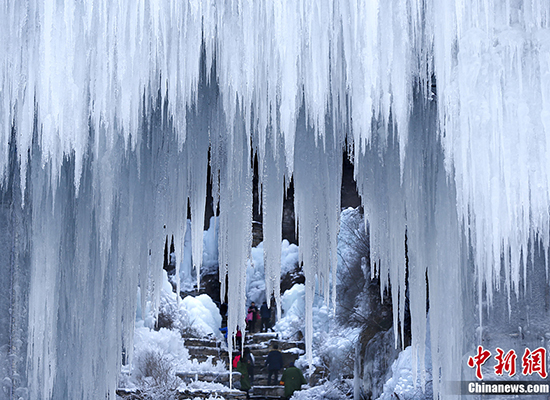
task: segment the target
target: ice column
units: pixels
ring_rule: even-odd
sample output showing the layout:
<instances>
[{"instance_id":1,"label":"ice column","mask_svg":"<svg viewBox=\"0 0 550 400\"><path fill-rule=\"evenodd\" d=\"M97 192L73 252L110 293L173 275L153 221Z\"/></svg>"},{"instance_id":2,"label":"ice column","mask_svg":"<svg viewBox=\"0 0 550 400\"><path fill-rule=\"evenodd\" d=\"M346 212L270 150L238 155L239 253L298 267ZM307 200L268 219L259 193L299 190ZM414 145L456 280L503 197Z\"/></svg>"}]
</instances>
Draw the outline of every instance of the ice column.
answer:
<instances>
[{"instance_id":1,"label":"ice column","mask_svg":"<svg viewBox=\"0 0 550 400\"><path fill-rule=\"evenodd\" d=\"M340 136L332 128L328 117L324 137L318 136L316 132L306 120L303 107L298 117L295 147L294 173L295 187L295 206L300 248L300 261L303 266L306 284L305 300L306 304L305 326L306 353L311 364L312 358L312 306L317 285L320 289L319 294L323 295L326 303L330 304L330 283L332 268L336 268L337 263L336 242L339 226L341 177L343 146Z\"/></svg>"},{"instance_id":2,"label":"ice column","mask_svg":"<svg viewBox=\"0 0 550 400\"><path fill-rule=\"evenodd\" d=\"M548 215L550 171L549 164L549 80L547 71L550 51L550 6L549 2L536 0L527 2L493 2L474 1L466 8L461 2L435 3L429 10L429 20L433 24L434 50L434 70L437 78L439 115L447 172L455 176L458 215L473 247L478 280L487 286L487 298L491 303L493 286L498 288L502 256L504 261L506 291L517 290L521 280L526 283L525 270L529 239L538 236L548 249L549 219Z\"/></svg>"},{"instance_id":3,"label":"ice column","mask_svg":"<svg viewBox=\"0 0 550 400\"><path fill-rule=\"evenodd\" d=\"M280 288L281 264L282 218L285 180L284 173L285 169L284 150L281 136L274 134L272 127L266 134L265 154L259 157L260 161L260 166L263 224L264 265L266 285L266 299L269 306L272 295L274 296L277 309L277 320L281 319Z\"/></svg>"},{"instance_id":4,"label":"ice column","mask_svg":"<svg viewBox=\"0 0 550 400\"><path fill-rule=\"evenodd\" d=\"M216 140L224 140L224 157L219 159L220 164L214 167L219 168L220 184L219 207L220 211L219 224L219 257L221 290L221 298L224 299L226 294L230 306L228 310L228 335L230 339L237 331L237 327L242 331L244 336L246 309L245 308L247 263L250 258L250 252L252 240L252 173L250 139L245 126L245 121L239 104L233 125L228 132L220 131ZM230 357L232 350L230 346ZM227 287L225 283L227 278Z\"/></svg>"},{"instance_id":5,"label":"ice column","mask_svg":"<svg viewBox=\"0 0 550 400\"><path fill-rule=\"evenodd\" d=\"M23 202L20 185L19 166L17 160L17 150L15 144L14 130L8 148L8 163L9 173L4 181L0 179L3 188L0 192L0 245L0 320L0 373L3 377L1 391L8 397L14 397L25 396L27 392L26 367L28 321L26 311L28 307L31 244L29 232L31 227L31 217L32 209L28 198Z\"/></svg>"}]
</instances>

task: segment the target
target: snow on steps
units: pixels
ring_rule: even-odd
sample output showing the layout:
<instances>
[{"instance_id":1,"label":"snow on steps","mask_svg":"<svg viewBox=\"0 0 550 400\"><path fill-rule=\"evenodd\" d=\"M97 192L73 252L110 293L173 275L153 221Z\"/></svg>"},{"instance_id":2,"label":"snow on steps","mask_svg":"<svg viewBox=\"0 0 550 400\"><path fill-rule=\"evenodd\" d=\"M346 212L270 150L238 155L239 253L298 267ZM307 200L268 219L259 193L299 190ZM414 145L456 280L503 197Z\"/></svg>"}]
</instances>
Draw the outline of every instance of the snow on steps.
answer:
<instances>
[{"instance_id":1,"label":"snow on steps","mask_svg":"<svg viewBox=\"0 0 550 400\"><path fill-rule=\"evenodd\" d=\"M178 400L191 399L207 399L213 396L220 397L226 400L237 400L246 399L246 393L238 390L232 390L228 388L225 390L219 390L211 391L196 389L177 389L174 398ZM128 400L140 400L151 399L147 394L143 393L138 389L117 389L117 398ZM267 399L270 397L264 397Z\"/></svg>"},{"instance_id":2,"label":"snow on steps","mask_svg":"<svg viewBox=\"0 0 550 400\"><path fill-rule=\"evenodd\" d=\"M214 360L224 359L221 348L221 343L213 339L205 338L185 338L185 346L189 352L190 358L195 359L200 362L205 362L210 356ZM227 360L227 356L225 356L225 360Z\"/></svg>"},{"instance_id":3,"label":"snow on steps","mask_svg":"<svg viewBox=\"0 0 550 400\"><path fill-rule=\"evenodd\" d=\"M249 348L255 359L255 374L252 388L249 393L251 399L258 399L269 400L280 399L284 394L284 387L280 385L272 386L267 386L267 371L264 366L267 355L276 343L283 356L283 365L286 367L297 359L305 350L305 344L301 341L289 341L280 339L276 333L256 333L245 335L245 346ZM208 338L185 338L185 346L189 352L190 358L203 362L210 358L215 362L222 361L228 364L228 352L224 344ZM178 389L176 400L202 398L206 399L213 395L229 400L236 399L246 399L246 392L227 388L227 390L183 389ZM229 371L222 373L195 372L177 371L176 376L186 383L193 381L214 382L229 386ZM118 389L116 395L125 400L141 400L146 396L137 389ZM236 383L240 378L240 373L233 371L231 380ZM280 371L278 376L279 380L283 372Z\"/></svg>"},{"instance_id":4,"label":"snow on steps","mask_svg":"<svg viewBox=\"0 0 550 400\"><path fill-rule=\"evenodd\" d=\"M185 390L180 392L179 395L178 400L183 399L197 399L195 398L207 399L213 396L221 397L226 400L239 399L246 399L247 397L245 392L240 391L236 390L232 390L228 388L226 391L217 390L214 392L203 390Z\"/></svg>"},{"instance_id":5,"label":"snow on steps","mask_svg":"<svg viewBox=\"0 0 550 400\"><path fill-rule=\"evenodd\" d=\"M276 343L283 356L283 366L287 366L305 352L305 343L302 341L291 341L280 339L278 334L271 332L267 333L254 333L245 335L245 347L249 348L255 359L254 378L249 396L253 399L280 399L284 394L284 387L279 385L273 386L267 386L267 370L264 366L267 355ZM185 347L188 349L191 359L196 359L201 362L206 361L210 356L213 362L222 361L229 365L229 357L226 345L211 339L191 338L185 339ZM229 373L223 376L216 374L196 374L192 373L178 372L177 376L181 378L186 382L190 380L208 381L209 382L214 381L227 384ZM233 382L237 382L239 379L234 372ZM282 374L282 369L278 376L279 380Z\"/></svg>"},{"instance_id":6,"label":"snow on steps","mask_svg":"<svg viewBox=\"0 0 550 400\"><path fill-rule=\"evenodd\" d=\"M284 395L284 386L253 386L250 392L250 397L258 399L281 399Z\"/></svg>"},{"instance_id":7,"label":"snow on steps","mask_svg":"<svg viewBox=\"0 0 550 400\"><path fill-rule=\"evenodd\" d=\"M283 339L279 339L278 335L274 333L254 333L246 336L246 347L248 347L255 358L254 379L254 385L269 387L267 384L267 376L268 372L264 365L268 354L273 349L273 345L278 344L278 350L282 352L284 367L287 367L291 362L295 362L300 355L304 354L305 350L305 342L288 341ZM282 376L282 371L279 371L278 379Z\"/></svg>"},{"instance_id":8,"label":"snow on steps","mask_svg":"<svg viewBox=\"0 0 550 400\"><path fill-rule=\"evenodd\" d=\"M176 376L183 380L185 383L189 383L193 381L212 382L228 384L230 375L229 371L222 373L196 372L177 372ZM235 371L231 373L232 377L232 381L235 382L241 379L241 375L239 372Z\"/></svg>"}]
</instances>

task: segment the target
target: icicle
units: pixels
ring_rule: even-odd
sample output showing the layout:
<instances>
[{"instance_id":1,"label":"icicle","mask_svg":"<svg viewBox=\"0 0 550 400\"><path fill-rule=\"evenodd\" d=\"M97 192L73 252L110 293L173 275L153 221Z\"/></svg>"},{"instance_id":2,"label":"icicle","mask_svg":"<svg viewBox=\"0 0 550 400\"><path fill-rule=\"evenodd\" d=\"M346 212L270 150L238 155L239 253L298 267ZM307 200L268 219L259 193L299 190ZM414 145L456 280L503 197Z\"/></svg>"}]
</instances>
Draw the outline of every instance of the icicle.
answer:
<instances>
[{"instance_id":1,"label":"icicle","mask_svg":"<svg viewBox=\"0 0 550 400\"><path fill-rule=\"evenodd\" d=\"M281 228L282 222L284 191L284 178L283 174L284 168L284 154L280 140L271 129L267 134L265 146L265 154L260 158L262 162L260 167L261 175L263 227L264 266L266 286L266 302L270 306L270 299L274 296L277 309L277 321L281 318L280 286L281 266L281 252L282 232Z\"/></svg>"},{"instance_id":2,"label":"icicle","mask_svg":"<svg viewBox=\"0 0 550 400\"><path fill-rule=\"evenodd\" d=\"M187 169L188 173L189 195L191 213L192 233L192 250L193 266L197 275L197 290L200 290L200 269L202 264L204 218L205 213L208 154L210 143L210 122L212 115L211 104L216 102L215 87L208 83L208 76L211 71L207 69L205 49L202 50L200 66L200 80L198 90L201 94L191 110L191 117L187 119L188 124L187 131L187 140L188 162Z\"/></svg>"},{"instance_id":3,"label":"icicle","mask_svg":"<svg viewBox=\"0 0 550 400\"><path fill-rule=\"evenodd\" d=\"M299 116L296 135L295 152L297 156L294 162L295 194L295 206L297 222L299 227L300 261L303 265L306 284L306 301L305 330L306 352L310 365L312 360L312 322L311 311L315 293L316 281L325 286L319 289L326 302L330 301L329 291L330 287L328 282L331 275L331 268L336 268L336 242L339 226L342 157L342 142L328 123L325 130L326 134L324 139L316 138L317 133L307 124L303 108ZM316 171L315 175L310 173Z\"/></svg>"},{"instance_id":4,"label":"icicle","mask_svg":"<svg viewBox=\"0 0 550 400\"><path fill-rule=\"evenodd\" d=\"M530 190L536 187L547 187L549 169L534 166L548 166L548 89L548 79L542 72L548 61L549 4L537 1L528 4L503 6L498 3L489 3L486 8L482 2L473 2L472 7L462 8L459 3L444 6L434 2L433 12L434 46L434 71L437 77L439 114L447 172L453 171L457 184L457 205L460 219L471 223L476 263L480 268L481 279L489 284L487 288L490 302L493 282L499 275L502 244L506 253L509 249L512 254L510 276L514 289L519 285L521 260L516 256L527 251L528 237L535 223L537 228L546 225L537 217L545 214L549 199L547 190ZM479 149L490 155L487 159L481 156ZM536 222L531 220L529 215L535 216ZM510 216L502 220L501 215Z\"/></svg>"},{"instance_id":5,"label":"icicle","mask_svg":"<svg viewBox=\"0 0 550 400\"><path fill-rule=\"evenodd\" d=\"M237 114L234 119L235 124L230 131L232 136L228 144L228 150L225 158L220 160L221 164L219 235L219 266L227 266L220 269L220 282L225 282L227 276L227 284L225 288L229 306L227 324L229 338L235 337L237 330L241 330L243 343L244 337L246 310L246 276L247 262L250 258L250 251L252 240L252 174L250 146L250 139L245 129L245 121L241 113L239 104L237 104ZM230 358L233 352L230 348ZM222 296L226 295L222 291ZM226 132L218 132L222 134Z\"/></svg>"}]
</instances>

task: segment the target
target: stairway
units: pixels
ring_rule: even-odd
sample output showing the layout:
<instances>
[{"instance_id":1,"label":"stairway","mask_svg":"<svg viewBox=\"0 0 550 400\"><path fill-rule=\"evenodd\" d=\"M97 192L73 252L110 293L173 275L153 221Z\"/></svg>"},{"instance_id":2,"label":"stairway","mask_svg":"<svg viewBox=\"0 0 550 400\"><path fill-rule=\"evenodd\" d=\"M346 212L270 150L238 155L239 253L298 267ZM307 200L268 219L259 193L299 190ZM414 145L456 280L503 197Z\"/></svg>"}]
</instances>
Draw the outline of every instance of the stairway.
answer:
<instances>
[{"instance_id":1,"label":"stairway","mask_svg":"<svg viewBox=\"0 0 550 400\"><path fill-rule=\"evenodd\" d=\"M251 399L280 399L284 394L284 387L278 384L269 386L267 384L268 372L265 366L265 361L268 354L273 348L273 344L277 344L283 356L283 364L285 367L297 360L299 356L305 352L305 346L304 342L300 342L284 340L279 338L278 334L270 332L268 333L261 333L247 334L245 337L245 347L249 348L255 360L254 379L252 382L252 388L249 393ZM196 339L186 339L185 346L189 350L190 358L195 358L199 361L205 361L209 356L213 358L213 361L222 360L229 366L229 355L226 346L212 340L204 339ZM282 369L277 377L280 379L282 374ZM235 381L235 374L233 378Z\"/></svg>"},{"instance_id":2,"label":"stairway","mask_svg":"<svg viewBox=\"0 0 550 400\"><path fill-rule=\"evenodd\" d=\"M280 339L277 333L264 333L246 334L245 339L245 347L249 348L255 360L254 377L249 395L250 399L261 399L268 400L281 399L284 394L284 387L278 384L267 386L268 371L265 367L266 357L276 343L283 357L283 364L285 368L292 362L296 361L300 355L305 353L305 344L301 341L292 341ZM179 389L172 394L177 400L202 398L206 399L215 396L228 400L246 399L246 392L229 388L229 369L224 373L192 373L185 371L176 371L176 377L189 384L193 382L214 382L216 389L209 389L205 386L198 389ZM229 355L225 343L221 343L212 338L186 338L185 345L189 352L190 358L202 362L211 357L213 363L222 361L229 367ZM119 398L127 400L141 400L148 397L136 389L118 389L117 394ZM232 370L232 381L237 383L240 379L240 373ZM283 371L281 370L278 375L279 380Z\"/></svg>"},{"instance_id":3,"label":"stairway","mask_svg":"<svg viewBox=\"0 0 550 400\"><path fill-rule=\"evenodd\" d=\"M249 348L255 360L254 377L250 394L250 399L280 399L284 394L284 387L280 385L277 380L274 385L268 386L268 372L265 363L267 356L275 344L278 344L278 349L282 354L283 362L283 366L287 367L291 362L295 362L301 354L305 353L305 346L304 342L297 342L280 339L276 333L257 333L247 335L244 346ZM280 380L283 370L278 373L278 380Z\"/></svg>"},{"instance_id":4,"label":"stairway","mask_svg":"<svg viewBox=\"0 0 550 400\"><path fill-rule=\"evenodd\" d=\"M212 361L222 359L227 363L227 352L222 351L222 343L217 341L212 338L186 338L184 342L185 346L189 353L190 359L197 359L198 362L204 362L209 358L207 357L212 357ZM226 357L224 359L222 354Z\"/></svg>"}]
</instances>

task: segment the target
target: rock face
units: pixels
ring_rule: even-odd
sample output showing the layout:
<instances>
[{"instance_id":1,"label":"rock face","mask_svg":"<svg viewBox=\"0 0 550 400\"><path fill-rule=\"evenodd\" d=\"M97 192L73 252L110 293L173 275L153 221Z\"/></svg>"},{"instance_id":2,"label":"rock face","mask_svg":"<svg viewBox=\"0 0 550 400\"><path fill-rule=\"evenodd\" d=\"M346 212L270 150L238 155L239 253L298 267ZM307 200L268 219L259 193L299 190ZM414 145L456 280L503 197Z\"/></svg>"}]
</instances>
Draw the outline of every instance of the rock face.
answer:
<instances>
[{"instance_id":1,"label":"rock face","mask_svg":"<svg viewBox=\"0 0 550 400\"><path fill-rule=\"evenodd\" d=\"M399 350L394 347L394 339L393 328L385 331L380 331L376 333L368 340L362 337L360 357L362 361L360 376L361 385L366 398L377 399L382 393L384 385L391 375L391 368L392 364L399 354Z\"/></svg>"},{"instance_id":2,"label":"rock face","mask_svg":"<svg viewBox=\"0 0 550 400\"><path fill-rule=\"evenodd\" d=\"M287 290L291 288L296 284L301 284L305 283L305 277L302 268L297 264L294 269L286 273L281 276L280 286L281 290L281 294Z\"/></svg>"},{"instance_id":3,"label":"rock face","mask_svg":"<svg viewBox=\"0 0 550 400\"><path fill-rule=\"evenodd\" d=\"M342 264L337 288L340 313L338 315L339 322L344 326L360 327L361 331L356 350L355 373L366 398L377 398L382 392L383 386L391 372L391 365L400 352L395 347L391 294L389 290L383 290L383 300L381 297L380 278L371 276L370 262L370 239L368 231L365 231L362 211L358 208L354 210L346 210L346 214L342 218L340 249L345 253L345 260ZM404 339L400 338L398 342L406 345L410 344L410 315L408 311L408 299L405 303Z\"/></svg>"},{"instance_id":4,"label":"rock face","mask_svg":"<svg viewBox=\"0 0 550 400\"><path fill-rule=\"evenodd\" d=\"M350 161L348 155L344 153L343 160L341 194L341 207L346 208L350 207L354 208L361 206L361 201L357 191L354 179L353 165ZM297 244L294 205L294 186L292 180L288 186L283 204L282 229L282 238L287 240L291 243ZM259 190L257 161L255 158L254 163L253 186L253 225L252 229L253 235L253 246L255 246L263 240L262 223L263 222L260 204L260 194ZM205 221L204 230L208 229L211 217L215 215L212 193L212 185L210 180L207 185L207 195L205 213ZM210 174L210 169L207 173Z\"/></svg>"}]
</instances>

